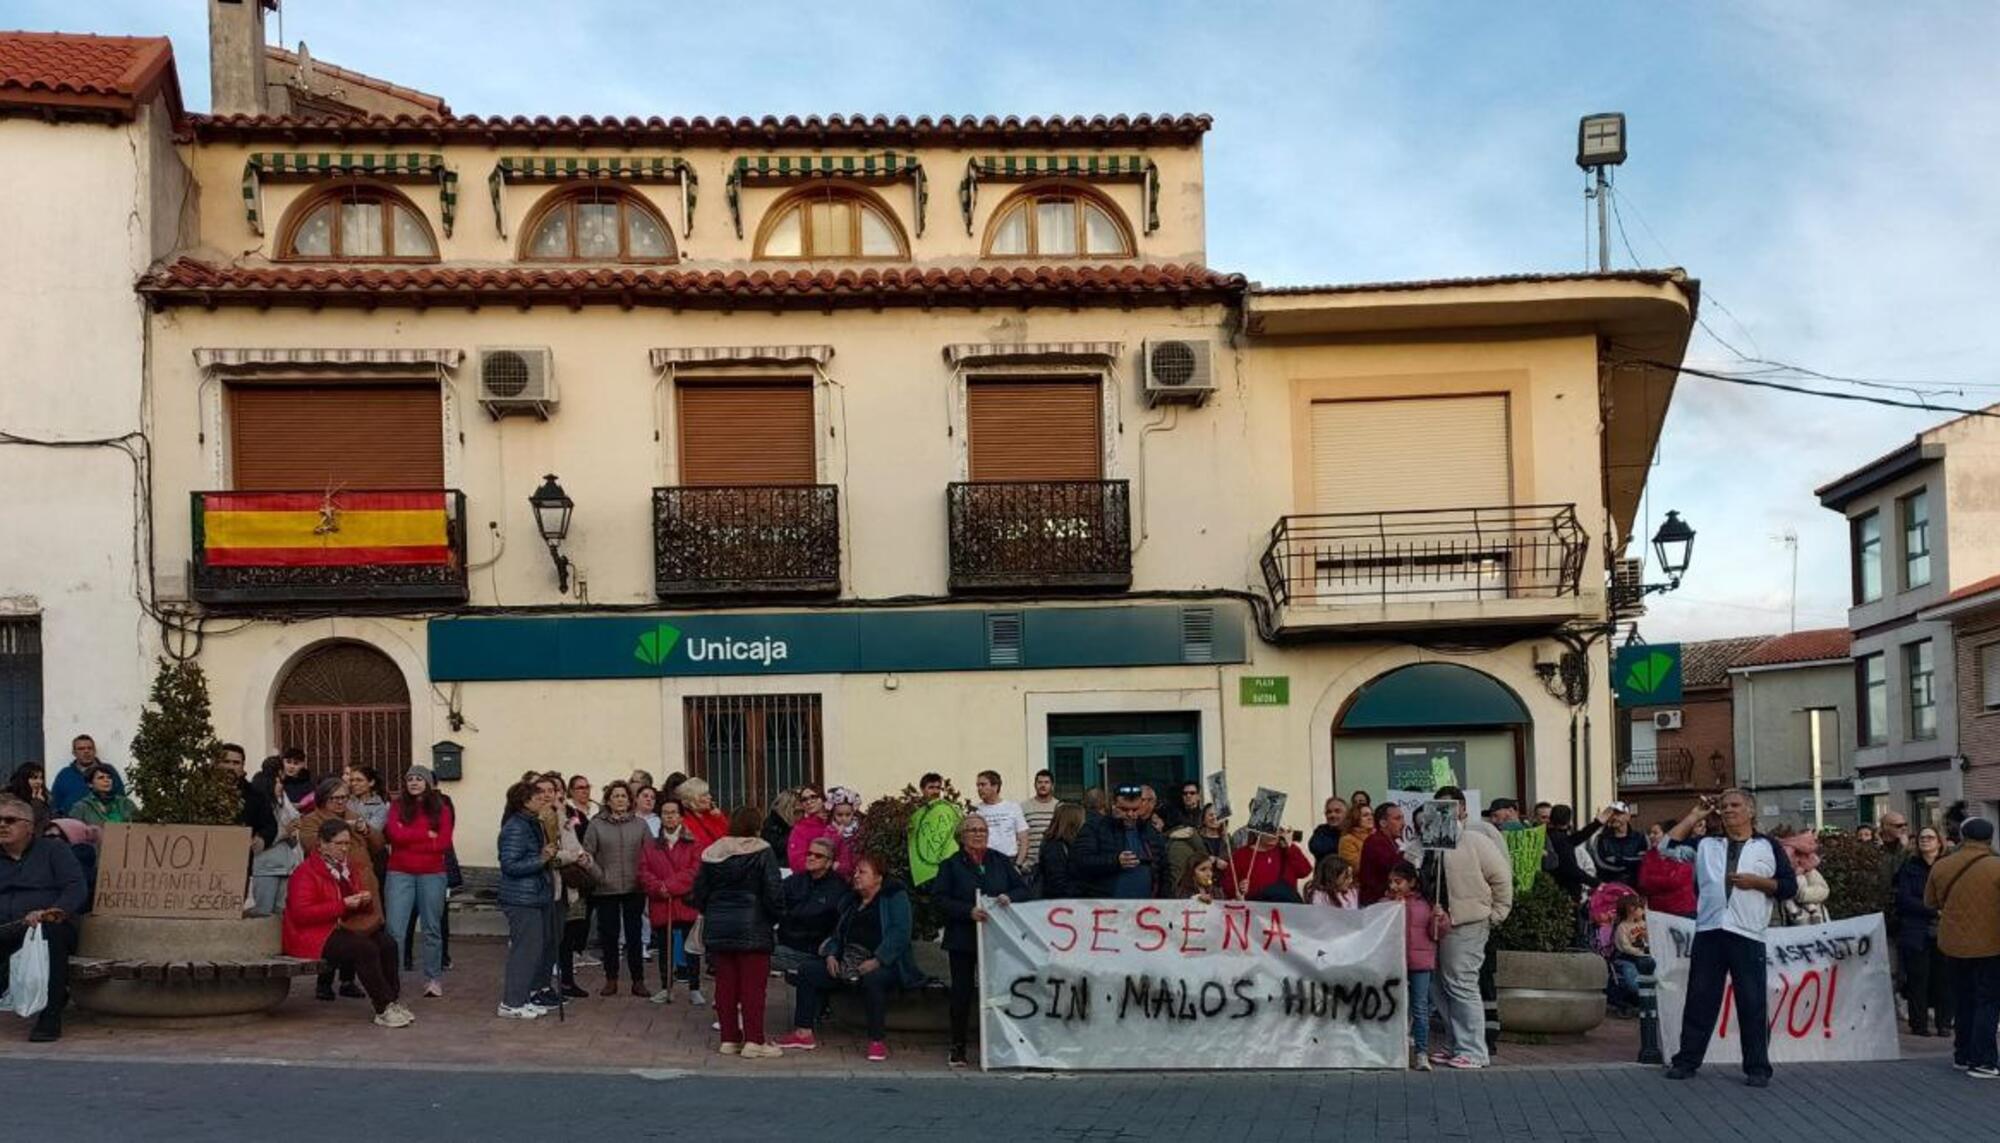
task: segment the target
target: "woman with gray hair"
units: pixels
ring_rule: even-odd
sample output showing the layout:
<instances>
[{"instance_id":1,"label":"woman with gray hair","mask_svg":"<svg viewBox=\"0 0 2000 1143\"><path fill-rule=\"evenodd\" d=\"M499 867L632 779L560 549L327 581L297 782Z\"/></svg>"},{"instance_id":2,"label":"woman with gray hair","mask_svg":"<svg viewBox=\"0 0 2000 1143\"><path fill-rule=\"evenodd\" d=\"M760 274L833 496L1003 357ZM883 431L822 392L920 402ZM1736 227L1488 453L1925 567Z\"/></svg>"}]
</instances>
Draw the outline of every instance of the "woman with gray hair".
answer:
<instances>
[{"instance_id":1,"label":"woman with gray hair","mask_svg":"<svg viewBox=\"0 0 2000 1143\"><path fill-rule=\"evenodd\" d=\"M941 945L948 955L951 979L950 994L951 1047L947 1063L955 1069L967 1066L967 1044L977 971L977 924L987 919L982 897L1004 907L1033 895L1009 857L989 848L989 825L983 817L968 813L957 827L958 851L941 863L929 891L946 916Z\"/></svg>"}]
</instances>

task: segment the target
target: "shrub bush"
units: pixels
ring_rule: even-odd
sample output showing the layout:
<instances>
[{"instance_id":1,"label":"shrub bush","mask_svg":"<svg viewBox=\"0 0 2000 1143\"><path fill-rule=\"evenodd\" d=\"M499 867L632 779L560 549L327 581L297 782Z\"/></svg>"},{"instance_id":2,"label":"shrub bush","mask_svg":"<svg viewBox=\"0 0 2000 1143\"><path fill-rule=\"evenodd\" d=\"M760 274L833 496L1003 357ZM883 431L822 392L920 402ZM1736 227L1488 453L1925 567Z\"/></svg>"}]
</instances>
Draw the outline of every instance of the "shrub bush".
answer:
<instances>
[{"instance_id":1,"label":"shrub bush","mask_svg":"<svg viewBox=\"0 0 2000 1143\"><path fill-rule=\"evenodd\" d=\"M915 810L926 802L921 791L913 785L906 785L900 793L879 798L868 806L863 814L859 839L859 851L881 859L893 877L912 890L913 912L913 940L934 941L943 930L943 914L926 893L915 891L911 884L908 838L909 821ZM945 800L963 803L951 782L947 778L943 794Z\"/></svg>"},{"instance_id":2,"label":"shrub bush","mask_svg":"<svg viewBox=\"0 0 2000 1143\"><path fill-rule=\"evenodd\" d=\"M1515 895L1512 912L1495 933L1497 946L1501 950L1529 952L1564 952L1576 949L1577 905L1560 887L1548 872L1539 872L1527 892Z\"/></svg>"},{"instance_id":3,"label":"shrub bush","mask_svg":"<svg viewBox=\"0 0 2000 1143\"><path fill-rule=\"evenodd\" d=\"M1892 863L1877 845L1856 839L1853 835L1830 832L1820 834L1818 846L1821 861L1819 870L1829 884L1828 915L1836 920L1879 912L1888 913L1891 906L1891 881Z\"/></svg>"},{"instance_id":4,"label":"shrub bush","mask_svg":"<svg viewBox=\"0 0 2000 1143\"><path fill-rule=\"evenodd\" d=\"M204 674L195 662L161 660L132 745L131 783L141 822L198 825L233 825L240 811L240 793L233 780L212 765L217 742L210 721L210 703Z\"/></svg>"}]
</instances>

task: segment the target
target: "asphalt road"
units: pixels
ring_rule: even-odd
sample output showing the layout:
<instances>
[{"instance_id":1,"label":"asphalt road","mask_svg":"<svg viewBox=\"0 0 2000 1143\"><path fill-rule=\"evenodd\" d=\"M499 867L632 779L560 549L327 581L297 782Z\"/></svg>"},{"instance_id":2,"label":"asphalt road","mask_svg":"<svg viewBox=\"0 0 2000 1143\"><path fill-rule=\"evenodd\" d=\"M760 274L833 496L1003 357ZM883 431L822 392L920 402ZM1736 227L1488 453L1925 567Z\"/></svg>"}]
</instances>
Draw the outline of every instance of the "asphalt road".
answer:
<instances>
[{"instance_id":1,"label":"asphalt road","mask_svg":"<svg viewBox=\"0 0 2000 1143\"><path fill-rule=\"evenodd\" d=\"M1084 1140L1170 1139L1235 1140L1661 1140L1848 1140L1992 1138L2000 1081L1972 1081L1938 1062L1785 1067L1768 1091L1750 1091L1723 1068L1682 1083L1665 1081L1656 1070L1625 1066L1435 1074L1211 1073L1076 1076L856 1075L844 1078L646 1073L571 1074L218 1063L71 1062L47 1057L0 1059L0 1139L120 1140L381 1139L435 1143L458 1140L700 1139L703 1143L756 1139Z\"/></svg>"}]
</instances>

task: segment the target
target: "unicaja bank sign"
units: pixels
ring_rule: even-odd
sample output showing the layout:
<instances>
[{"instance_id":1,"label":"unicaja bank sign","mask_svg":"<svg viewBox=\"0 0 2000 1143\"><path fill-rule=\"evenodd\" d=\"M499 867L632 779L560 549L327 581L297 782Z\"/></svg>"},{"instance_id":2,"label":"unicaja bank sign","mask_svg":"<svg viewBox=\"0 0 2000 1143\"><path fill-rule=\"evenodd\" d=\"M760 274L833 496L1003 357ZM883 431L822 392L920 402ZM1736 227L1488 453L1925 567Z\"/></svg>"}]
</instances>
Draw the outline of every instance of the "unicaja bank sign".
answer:
<instances>
[{"instance_id":1,"label":"unicaja bank sign","mask_svg":"<svg viewBox=\"0 0 2000 1143\"><path fill-rule=\"evenodd\" d=\"M649 631L643 632L635 640L633 655L640 662L656 668L667 665L677 649L688 663L742 664L768 668L781 664L790 658L790 640L766 635L755 638L697 635L685 638L680 629L671 624L661 623Z\"/></svg>"}]
</instances>

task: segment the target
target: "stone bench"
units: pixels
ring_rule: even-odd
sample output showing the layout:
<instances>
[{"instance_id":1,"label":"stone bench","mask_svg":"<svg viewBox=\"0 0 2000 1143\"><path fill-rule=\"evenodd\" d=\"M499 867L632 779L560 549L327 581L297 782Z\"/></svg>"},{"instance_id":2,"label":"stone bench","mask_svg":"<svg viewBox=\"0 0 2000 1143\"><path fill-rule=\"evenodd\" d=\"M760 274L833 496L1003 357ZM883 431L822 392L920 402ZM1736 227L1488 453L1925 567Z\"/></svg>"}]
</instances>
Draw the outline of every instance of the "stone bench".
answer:
<instances>
[{"instance_id":1,"label":"stone bench","mask_svg":"<svg viewBox=\"0 0 2000 1143\"><path fill-rule=\"evenodd\" d=\"M280 956L237 960L163 961L114 959L74 956L69 961L71 983L112 980L172 983L199 981L245 981L283 979L316 975L326 967L323 961Z\"/></svg>"}]
</instances>

